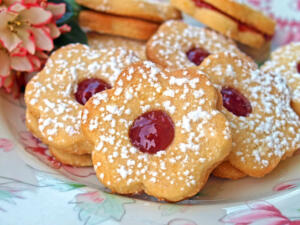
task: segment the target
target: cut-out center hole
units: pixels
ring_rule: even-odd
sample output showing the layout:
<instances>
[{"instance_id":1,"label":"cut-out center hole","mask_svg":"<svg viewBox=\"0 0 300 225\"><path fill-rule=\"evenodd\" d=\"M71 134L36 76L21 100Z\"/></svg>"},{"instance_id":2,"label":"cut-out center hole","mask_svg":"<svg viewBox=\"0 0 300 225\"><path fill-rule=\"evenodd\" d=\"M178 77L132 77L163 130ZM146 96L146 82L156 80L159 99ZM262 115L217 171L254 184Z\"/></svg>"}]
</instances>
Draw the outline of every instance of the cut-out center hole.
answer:
<instances>
[{"instance_id":1,"label":"cut-out center hole","mask_svg":"<svg viewBox=\"0 0 300 225\"><path fill-rule=\"evenodd\" d=\"M111 89L111 85L100 79L94 78L89 78L91 79L86 79L80 82L78 85L77 92L76 90L75 97L76 99L80 104L85 105L88 100L95 94L103 91L109 89Z\"/></svg>"},{"instance_id":2,"label":"cut-out center hole","mask_svg":"<svg viewBox=\"0 0 300 225\"><path fill-rule=\"evenodd\" d=\"M186 53L188 59L196 65L197 65L197 66L201 64L204 59L210 55L210 53L205 50L201 48L194 48L190 50Z\"/></svg>"},{"instance_id":3,"label":"cut-out center hole","mask_svg":"<svg viewBox=\"0 0 300 225\"><path fill-rule=\"evenodd\" d=\"M223 87L221 91L221 92L223 99L223 105L226 109L232 113L237 116L242 116L246 117L247 116L252 112L252 109L250 101L241 93L237 90L233 88L227 87Z\"/></svg>"},{"instance_id":4,"label":"cut-out center hole","mask_svg":"<svg viewBox=\"0 0 300 225\"><path fill-rule=\"evenodd\" d=\"M172 120L169 115L165 112L160 110L153 111L147 112L136 118L133 124L129 130L129 135L131 143L142 152L151 154L155 154L159 151L165 150L172 142L174 137L175 131L174 124Z\"/></svg>"},{"instance_id":5,"label":"cut-out center hole","mask_svg":"<svg viewBox=\"0 0 300 225\"><path fill-rule=\"evenodd\" d=\"M300 62L298 62L297 67L297 71L300 75Z\"/></svg>"}]
</instances>

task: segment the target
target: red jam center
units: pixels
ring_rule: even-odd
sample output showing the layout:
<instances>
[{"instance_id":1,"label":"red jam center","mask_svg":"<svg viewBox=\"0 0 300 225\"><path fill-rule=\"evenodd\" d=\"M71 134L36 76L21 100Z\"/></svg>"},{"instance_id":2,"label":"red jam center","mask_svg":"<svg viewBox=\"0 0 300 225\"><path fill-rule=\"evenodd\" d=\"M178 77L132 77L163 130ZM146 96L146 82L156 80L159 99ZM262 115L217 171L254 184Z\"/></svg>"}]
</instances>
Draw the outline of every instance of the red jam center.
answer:
<instances>
[{"instance_id":1,"label":"red jam center","mask_svg":"<svg viewBox=\"0 0 300 225\"><path fill-rule=\"evenodd\" d=\"M201 64L204 59L210 55L210 53L209 53L203 49L201 48L194 48L190 50L186 53L186 54L189 60L194 63L194 64L198 66L199 65Z\"/></svg>"},{"instance_id":2,"label":"red jam center","mask_svg":"<svg viewBox=\"0 0 300 225\"><path fill-rule=\"evenodd\" d=\"M77 92L75 93L75 97L78 102L83 105L95 94L99 92L101 92L107 89L110 89L111 87L109 84L102 80L101 79L91 78L92 79L88 79L81 81L78 85Z\"/></svg>"},{"instance_id":3,"label":"red jam center","mask_svg":"<svg viewBox=\"0 0 300 225\"><path fill-rule=\"evenodd\" d=\"M221 92L223 99L223 105L226 109L232 113L237 116L242 116L246 117L247 116L252 112L252 108L250 103L248 99L241 93L235 89L233 88L228 87L226 88L222 88Z\"/></svg>"},{"instance_id":4,"label":"red jam center","mask_svg":"<svg viewBox=\"0 0 300 225\"><path fill-rule=\"evenodd\" d=\"M300 62L298 62L297 66L297 70L300 75Z\"/></svg>"},{"instance_id":5,"label":"red jam center","mask_svg":"<svg viewBox=\"0 0 300 225\"><path fill-rule=\"evenodd\" d=\"M151 111L143 114L136 119L132 125L129 130L129 135L132 145L138 148L142 152L151 154L155 154L159 151L164 150L170 145L173 140L174 136L174 124L172 120L166 112L158 110L159 111Z\"/></svg>"}]
</instances>

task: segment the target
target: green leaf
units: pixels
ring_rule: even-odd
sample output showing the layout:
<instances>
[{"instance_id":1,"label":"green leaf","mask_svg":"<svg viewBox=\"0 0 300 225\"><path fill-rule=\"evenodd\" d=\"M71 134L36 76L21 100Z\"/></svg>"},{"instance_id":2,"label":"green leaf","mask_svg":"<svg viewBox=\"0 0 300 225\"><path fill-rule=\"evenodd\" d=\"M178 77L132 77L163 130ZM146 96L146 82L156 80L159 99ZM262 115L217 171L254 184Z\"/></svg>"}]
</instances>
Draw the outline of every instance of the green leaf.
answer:
<instances>
[{"instance_id":1,"label":"green leaf","mask_svg":"<svg viewBox=\"0 0 300 225\"><path fill-rule=\"evenodd\" d=\"M72 43L76 43L87 44L87 37L86 35L75 21L71 21L71 22L67 24L71 27L71 31L68 33L63 34L58 38L54 40L54 43L57 49L58 48Z\"/></svg>"}]
</instances>

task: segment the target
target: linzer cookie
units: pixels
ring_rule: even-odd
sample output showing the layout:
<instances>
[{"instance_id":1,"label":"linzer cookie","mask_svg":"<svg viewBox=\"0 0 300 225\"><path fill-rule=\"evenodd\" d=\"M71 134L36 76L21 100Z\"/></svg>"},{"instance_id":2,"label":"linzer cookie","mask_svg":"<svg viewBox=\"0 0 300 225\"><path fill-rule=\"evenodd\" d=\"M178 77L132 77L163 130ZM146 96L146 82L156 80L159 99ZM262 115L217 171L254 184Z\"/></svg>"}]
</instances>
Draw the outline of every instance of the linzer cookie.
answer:
<instances>
[{"instance_id":1,"label":"linzer cookie","mask_svg":"<svg viewBox=\"0 0 300 225\"><path fill-rule=\"evenodd\" d=\"M291 103L293 108L300 117L300 42L296 42L279 48L272 53L270 61L268 61L262 66L262 70L267 72L271 71L279 74L285 78L291 90L292 94L292 101Z\"/></svg>"},{"instance_id":2,"label":"linzer cookie","mask_svg":"<svg viewBox=\"0 0 300 225\"><path fill-rule=\"evenodd\" d=\"M223 109L222 111L230 122L233 141L233 146L232 151L228 158L231 165L247 175L255 177L262 177L272 171L278 164L282 160L293 155L293 154L300 146L300 121L297 115L290 106L290 93L285 80L276 74L268 73L264 73L258 70L256 65L242 58L235 56L230 53L219 53L221 54L212 55L204 60L199 69L204 72L220 91L223 97Z\"/></svg>"},{"instance_id":3,"label":"linzer cookie","mask_svg":"<svg viewBox=\"0 0 300 225\"><path fill-rule=\"evenodd\" d=\"M233 52L238 55L242 54L233 41L214 31L205 28L195 27L180 21L166 21L151 38L147 43L147 49L146 47L147 56L150 60L166 68L174 70L199 65L205 58L211 54L227 51Z\"/></svg>"},{"instance_id":4,"label":"linzer cookie","mask_svg":"<svg viewBox=\"0 0 300 225\"><path fill-rule=\"evenodd\" d=\"M101 49L106 48L108 49L120 47L128 50L132 50L141 60L145 60L146 58L146 43L142 41L135 40L121 37L113 36L111 35L99 34L92 32L91 32L87 34L89 46L92 48L97 49Z\"/></svg>"},{"instance_id":5,"label":"linzer cookie","mask_svg":"<svg viewBox=\"0 0 300 225\"><path fill-rule=\"evenodd\" d=\"M85 106L82 125L84 133L95 146L92 157L97 176L101 182L113 192L123 194L133 194L143 192L161 199L174 202L193 196L204 186L212 170L227 157L231 149L231 138L229 124L223 114L216 110L220 101L219 94L207 78L196 69L180 70L172 73L164 72L151 62L146 61L129 66L120 76L115 87L105 92L94 95Z\"/></svg>"},{"instance_id":6,"label":"linzer cookie","mask_svg":"<svg viewBox=\"0 0 300 225\"><path fill-rule=\"evenodd\" d=\"M275 32L275 22L270 18L246 5L234 0L171 0L171 4L211 28L227 36L244 44L255 48L259 48L271 40Z\"/></svg>"},{"instance_id":7,"label":"linzer cookie","mask_svg":"<svg viewBox=\"0 0 300 225\"><path fill-rule=\"evenodd\" d=\"M177 9L170 5L169 0L75 0L80 4L88 8L98 11L118 15L147 20L157 22L162 22L171 19L181 19L181 13Z\"/></svg>"},{"instance_id":8,"label":"linzer cookie","mask_svg":"<svg viewBox=\"0 0 300 225\"><path fill-rule=\"evenodd\" d=\"M140 40L148 40L151 36L158 29L159 25L153 22L146 21L138 19L107 14L88 10L82 10L79 15L79 22L80 26L87 30L91 31L95 31L101 33L115 35Z\"/></svg>"},{"instance_id":9,"label":"linzer cookie","mask_svg":"<svg viewBox=\"0 0 300 225\"><path fill-rule=\"evenodd\" d=\"M121 48L115 49L92 50L86 46L78 44L73 45L69 45L58 50L52 54L44 69L29 82L26 88L25 95L25 99L27 107L26 120L28 128L39 138L52 149L52 152L62 152L71 154L82 155L90 154L92 150L91 144L83 135L81 131L81 119L83 106L90 97L95 93L106 90L113 87L122 69L134 62L139 60L132 51L127 51Z\"/></svg>"},{"instance_id":10,"label":"linzer cookie","mask_svg":"<svg viewBox=\"0 0 300 225\"><path fill-rule=\"evenodd\" d=\"M247 175L234 167L227 161L226 161L221 164L213 171L213 175L220 178L223 178L235 180L243 178L247 176Z\"/></svg>"}]
</instances>

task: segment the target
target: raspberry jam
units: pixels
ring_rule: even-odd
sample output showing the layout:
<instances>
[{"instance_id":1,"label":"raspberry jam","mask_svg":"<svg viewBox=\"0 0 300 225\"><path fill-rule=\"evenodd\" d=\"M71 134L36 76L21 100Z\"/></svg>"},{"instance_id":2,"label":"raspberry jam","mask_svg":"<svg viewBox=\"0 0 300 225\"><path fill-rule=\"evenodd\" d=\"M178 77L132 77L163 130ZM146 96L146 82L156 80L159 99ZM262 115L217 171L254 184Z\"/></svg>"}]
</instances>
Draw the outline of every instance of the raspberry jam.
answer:
<instances>
[{"instance_id":1,"label":"raspberry jam","mask_svg":"<svg viewBox=\"0 0 300 225\"><path fill-rule=\"evenodd\" d=\"M175 131L174 130L174 124L172 120L166 112L160 110L147 112L138 117L130 128L129 131L129 135L132 145L139 149L140 151L145 153L154 154L161 150L165 150L170 145L173 140Z\"/></svg>"},{"instance_id":2,"label":"raspberry jam","mask_svg":"<svg viewBox=\"0 0 300 225\"><path fill-rule=\"evenodd\" d=\"M214 9L214 7L207 3L202 0L193 0L196 6L199 7L203 8Z\"/></svg>"},{"instance_id":3,"label":"raspberry jam","mask_svg":"<svg viewBox=\"0 0 300 225\"><path fill-rule=\"evenodd\" d=\"M297 71L300 75L300 62L298 62L297 67Z\"/></svg>"},{"instance_id":4,"label":"raspberry jam","mask_svg":"<svg viewBox=\"0 0 300 225\"><path fill-rule=\"evenodd\" d=\"M189 60L194 63L194 64L198 66L199 65L201 64L204 59L210 55L210 53L209 53L205 50L201 48L194 48L190 50L186 53L186 54Z\"/></svg>"},{"instance_id":5,"label":"raspberry jam","mask_svg":"<svg viewBox=\"0 0 300 225\"><path fill-rule=\"evenodd\" d=\"M80 82L78 85L77 92L76 90L75 97L76 99L80 104L85 105L86 102L95 94L99 92L101 92L107 89L110 89L111 87L109 84L102 80L101 79L91 78L92 79L87 79Z\"/></svg>"},{"instance_id":6,"label":"raspberry jam","mask_svg":"<svg viewBox=\"0 0 300 225\"><path fill-rule=\"evenodd\" d=\"M226 88L222 88L221 92L223 99L223 105L226 109L232 113L237 116L242 116L246 117L247 116L252 112L252 108L250 103L248 99L241 93L235 89L233 88L228 87Z\"/></svg>"}]
</instances>

